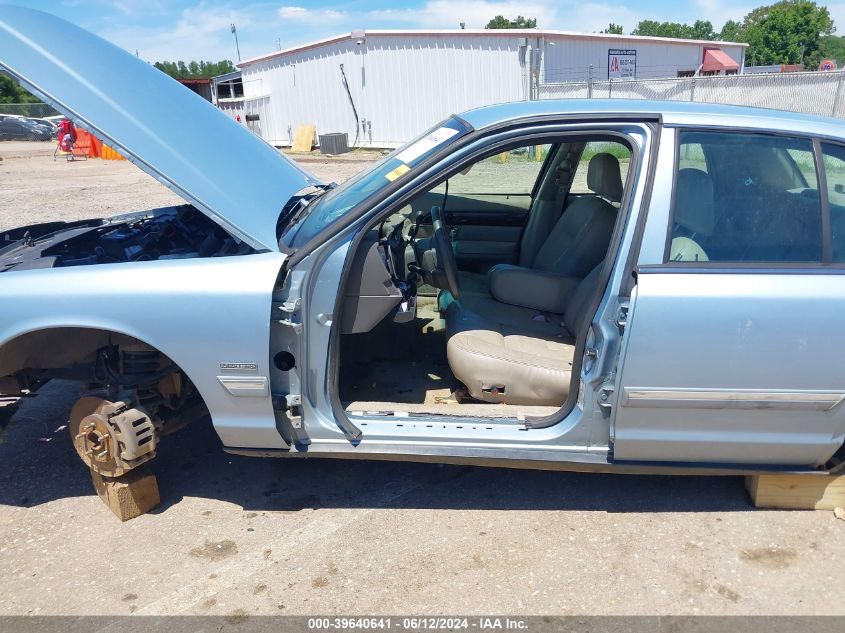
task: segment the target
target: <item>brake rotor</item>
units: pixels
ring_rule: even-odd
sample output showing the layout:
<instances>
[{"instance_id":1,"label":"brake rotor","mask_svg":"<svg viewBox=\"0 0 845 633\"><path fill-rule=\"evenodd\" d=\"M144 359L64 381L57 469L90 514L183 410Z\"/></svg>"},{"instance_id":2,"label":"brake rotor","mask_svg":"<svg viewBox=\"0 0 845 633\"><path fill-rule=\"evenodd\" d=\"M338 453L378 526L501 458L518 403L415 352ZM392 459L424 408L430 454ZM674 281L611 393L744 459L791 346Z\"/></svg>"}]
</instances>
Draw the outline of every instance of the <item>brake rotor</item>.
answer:
<instances>
[{"instance_id":1,"label":"brake rotor","mask_svg":"<svg viewBox=\"0 0 845 633\"><path fill-rule=\"evenodd\" d=\"M118 477L127 471L118 458L120 448L118 440L109 422L109 417L115 412L115 403L95 396L85 396L77 401L70 413L69 428L75 449L84 463L99 474L109 477Z\"/></svg>"}]
</instances>

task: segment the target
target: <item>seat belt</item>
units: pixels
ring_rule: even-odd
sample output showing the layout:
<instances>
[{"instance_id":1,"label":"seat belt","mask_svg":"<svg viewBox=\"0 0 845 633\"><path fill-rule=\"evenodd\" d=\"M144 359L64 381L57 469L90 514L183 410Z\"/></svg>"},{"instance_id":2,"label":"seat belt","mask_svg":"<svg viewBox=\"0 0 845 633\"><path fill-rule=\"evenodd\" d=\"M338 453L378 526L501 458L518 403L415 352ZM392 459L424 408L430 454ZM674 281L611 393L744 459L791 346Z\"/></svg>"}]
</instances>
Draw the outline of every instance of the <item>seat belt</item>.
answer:
<instances>
[{"instance_id":1,"label":"seat belt","mask_svg":"<svg viewBox=\"0 0 845 633\"><path fill-rule=\"evenodd\" d=\"M557 189L555 199L556 206L560 210L557 220L562 214L566 205L567 200L577 169L577 164L573 165L573 161L583 153L584 144L569 145L565 155L558 165L556 173L556 183Z\"/></svg>"}]
</instances>

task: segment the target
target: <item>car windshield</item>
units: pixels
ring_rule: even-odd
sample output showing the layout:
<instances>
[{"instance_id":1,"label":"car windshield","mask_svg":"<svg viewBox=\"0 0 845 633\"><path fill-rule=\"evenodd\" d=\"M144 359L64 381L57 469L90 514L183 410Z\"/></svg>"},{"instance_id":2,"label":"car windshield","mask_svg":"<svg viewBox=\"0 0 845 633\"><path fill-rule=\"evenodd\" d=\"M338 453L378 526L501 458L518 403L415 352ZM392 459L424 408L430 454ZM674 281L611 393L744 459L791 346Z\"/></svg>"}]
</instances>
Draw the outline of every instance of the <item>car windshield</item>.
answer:
<instances>
[{"instance_id":1,"label":"car windshield","mask_svg":"<svg viewBox=\"0 0 845 633\"><path fill-rule=\"evenodd\" d=\"M312 204L306 213L282 235L283 242L289 248L299 247L306 243L358 204L389 185L410 173L420 164L437 151L457 140L471 130L465 122L456 117L452 117L424 133L419 137L388 155L373 167L360 173L339 186L328 191Z\"/></svg>"}]
</instances>

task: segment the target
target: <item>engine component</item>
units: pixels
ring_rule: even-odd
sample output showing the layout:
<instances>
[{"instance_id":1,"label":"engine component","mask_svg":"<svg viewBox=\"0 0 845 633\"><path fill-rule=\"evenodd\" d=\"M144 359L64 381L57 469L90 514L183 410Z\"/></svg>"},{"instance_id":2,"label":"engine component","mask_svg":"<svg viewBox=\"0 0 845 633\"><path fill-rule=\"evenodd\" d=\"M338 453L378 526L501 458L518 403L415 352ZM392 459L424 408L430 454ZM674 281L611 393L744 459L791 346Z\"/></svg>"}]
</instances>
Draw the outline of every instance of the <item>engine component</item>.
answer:
<instances>
[{"instance_id":1,"label":"engine component","mask_svg":"<svg viewBox=\"0 0 845 633\"><path fill-rule=\"evenodd\" d=\"M78 400L70 414L69 428L75 449L84 463L97 473L109 477L118 477L154 458L158 438L153 422L143 411L130 407L123 401L112 402L96 396L86 396Z\"/></svg>"},{"instance_id":2,"label":"engine component","mask_svg":"<svg viewBox=\"0 0 845 633\"><path fill-rule=\"evenodd\" d=\"M122 221L110 220L95 220L79 223L37 225L35 235L13 231L0 234L0 271L53 267L65 267L127 262L215 257L249 254L254 251L246 244L230 236L210 219L194 210L189 204L175 207L168 207L126 217Z\"/></svg>"}]
</instances>

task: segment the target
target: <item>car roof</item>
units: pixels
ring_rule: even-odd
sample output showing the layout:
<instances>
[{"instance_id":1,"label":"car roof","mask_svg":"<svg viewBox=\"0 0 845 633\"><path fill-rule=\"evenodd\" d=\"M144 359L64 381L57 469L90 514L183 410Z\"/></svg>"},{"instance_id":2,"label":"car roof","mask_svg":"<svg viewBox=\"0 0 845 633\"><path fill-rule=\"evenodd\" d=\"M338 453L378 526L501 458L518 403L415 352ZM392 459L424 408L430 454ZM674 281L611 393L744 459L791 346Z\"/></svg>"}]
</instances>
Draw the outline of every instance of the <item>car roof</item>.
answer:
<instances>
[{"instance_id":1,"label":"car roof","mask_svg":"<svg viewBox=\"0 0 845 633\"><path fill-rule=\"evenodd\" d=\"M483 129L518 120L539 117L594 115L604 118L613 116L660 119L667 126L726 127L781 132L792 132L829 137L845 138L845 120L770 109L728 105L671 101L632 100L618 99L562 99L556 100L522 101L483 107L468 111L459 115L476 129Z\"/></svg>"}]
</instances>

